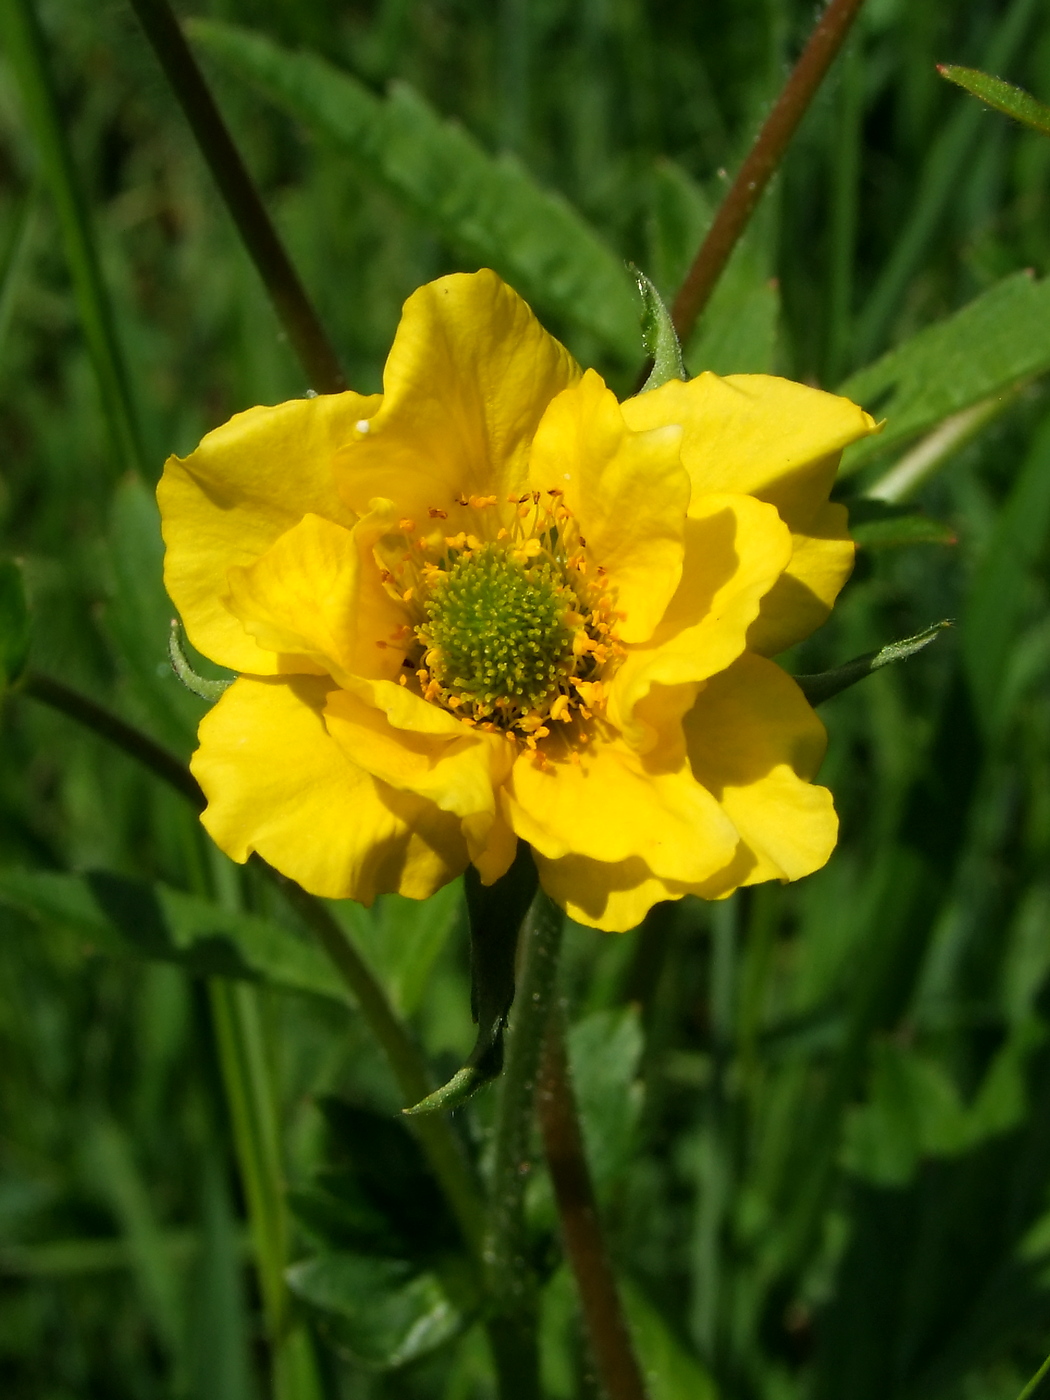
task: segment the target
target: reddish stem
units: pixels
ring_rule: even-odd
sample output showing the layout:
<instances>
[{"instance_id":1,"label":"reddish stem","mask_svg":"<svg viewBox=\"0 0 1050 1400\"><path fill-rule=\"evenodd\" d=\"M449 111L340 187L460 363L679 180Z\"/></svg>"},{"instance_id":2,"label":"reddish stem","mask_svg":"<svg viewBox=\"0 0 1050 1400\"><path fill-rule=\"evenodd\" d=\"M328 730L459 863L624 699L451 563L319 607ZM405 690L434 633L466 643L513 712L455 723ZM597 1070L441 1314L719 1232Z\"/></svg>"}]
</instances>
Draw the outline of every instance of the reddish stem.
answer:
<instances>
[{"instance_id":1,"label":"reddish stem","mask_svg":"<svg viewBox=\"0 0 1050 1400\"><path fill-rule=\"evenodd\" d=\"M560 1013L556 1006L548 1022L537 1100L544 1151L561 1222L566 1253L576 1281L593 1358L608 1400L646 1400L646 1391L619 1298L616 1282L601 1230L593 1186L586 1159L571 1080Z\"/></svg>"},{"instance_id":2,"label":"reddish stem","mask_svg":"<svg viewBox=\"0 0 1050 1400\"><path fill-rule=\"evenodd\" d=\"M673 304L672 318L680 340L685 341L706 304L736 244L745 229L772 175L776 170L795 131L847 35L864 0L832 0L817 25L719 209Z\"/></svg>"}]
</instances>

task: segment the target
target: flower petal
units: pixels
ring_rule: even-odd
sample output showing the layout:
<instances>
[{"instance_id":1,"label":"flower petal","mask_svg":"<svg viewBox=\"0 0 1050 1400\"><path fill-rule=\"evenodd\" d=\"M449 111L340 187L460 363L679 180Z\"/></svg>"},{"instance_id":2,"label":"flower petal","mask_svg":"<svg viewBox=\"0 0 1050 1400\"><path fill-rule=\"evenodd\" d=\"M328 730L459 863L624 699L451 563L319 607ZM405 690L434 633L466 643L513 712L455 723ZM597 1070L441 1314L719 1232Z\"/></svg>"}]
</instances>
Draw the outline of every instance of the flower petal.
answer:
<instances>
[{"instance_id":1,"label":"flower petal","mask_svg":"<svg viewBox=\"0 0 1050 1400\"><path fill-rule=\"evenodd\" d=\"M375 541L390 525L389 503L383 502L351 530L310 513L278 539L264 555L248 568L234 567L229 573L226 605L262 649L278 654L280 672L328 673L341 680L355 673L392 680L400 671L404 653L393 634L406 623L404 609L385 592L371 551Z\"/></svg>"},{"instance_id":2,"label":"flower petal","mask_svg":"<svg viewBox=\"0 0 1050 1400\"><path fill-rule=\"evenodd\" d=\"M697 502L686 528L685 562L681 582L657 629L646 644L630 648L610 686L608 718L640 753L652 748L664 723L678 719L692 702L699 682L729 666L746 648L749 629L767 595L791 558L791 535L773 506L746 496L710 494Z\"/></svg>"},{"instance_id":3,"label":"flower petal","mask_svg":"<svg viewBox=\"0 0 1050 1400\"><path fill-rule=\"evenodd\" d=\"M694 886L655 877L642 860L636 857L620 862L605 862L574 854L553 861L537 853L535 857L541 886L576 922L608 932L624 932L639 925L654 904L667 900L677 900L690 893L707 899L720 897L727 882L730 890L745 882L754 857L740 844L731 862L707 881Z\"/></svg>"},{"instance_id":4,"label":"flower petal","mask_svg":"<svg viewBox=\"0 0 1050 1400\"><path fill-rule=\"evenodd\" d=\"M428 799L441 809L463 819L487 817L490 828L496 812L495 789L510 770L511 746L502 736L471 730L455 721L455 733L435 733L394 727L384 713L348 691L330 691L324 715L328 731L350 761L392 786Z\"/></svg>"},{"instance_id":5,"label":"flower petal","mask_svg":"<svg viewBox=\"0 0 1050 1400\"><path fill-rule=\"evenodd\" d=\"M852 565L852 552L840 507L829 512L827 500L844 446L877 430L875 420L848 399L768 375L735 375L722 378L706 372L686 384L676 380L623 404L625 419L637 429L675 421L683 425L682 458L692 480L692 510L705 493L729 491L751 494L776 506L795 538L796 555L779 585L769 594L749 641L750 646L771 655L807 635L824 620Z\"/></svg>"},{"instance_id":6,"label":"flower petal","mask_svg":"<svg viewBox=\"0 0 1050 1400\"><path fill-rule=\"evenodd\" d=\"M626 614L618 629L623 641L643 641L651 634L679 582L682 566L684 520L691 485L679 457L680 430L673 425L639 433L629 429L614 395L594 371L588 370L580 382L559 395L550 405L538 427L529 467L529 486L538 491L562 490L566 504L574 513L590 559L606 569L616 589L617 607Z\"/></svg>"},{"instance_id":7,"label":"flower petal","mask_svg":"<svg viewBox=\"0 0 1050 1400\"><path fill-rule=\"evenodd\" d=\"M368 905L379 893L396 891L413 898L424 898L465 869L467 854L457 821L428 802L380 783L348 760L324 727L323 710L331 682L317 678L259 679L241 677L200 723L200 746L190 765L210 802L201 820L215 841L232 859L242 863L254 851L314 894L332 898L350 897Z\"/></svg>"},{"instance_id":8,"label":"flower petal","mask_svg":"<svg viewBox=\"0 0 1050 1400\"><path fill-rule=\"evenodd\" d=\"M352 436L355 423L371 417L382 399L349 392L247 410L205 436L196 450L184 459L169 457L158 490L166 549L165 584L194 646L217 663L241 671L272 675L279 670L278 658L250 637L222 603L229 568L250 565L309 511L349 527L355 519L336 490L332 469L333 451Z\"/></svg>"},{"instance_id":9,"label":"flower petal","mask_svg":"<svg viewBox=\"0 0 1050 1400\"><path fill-rule=\"evenodd\" d=\"M826 740L825 729L793 680L771 661L746 653L728 670L710 680L683 721L690 761L697 780L716 797L756 860L743 884L775 878L793 881L825 865L835 845L838 826L830 792L812 782L822 759Z\"/></svg>"},{"instance_id":10,"label":"flower petal","mask_svg":"<svg viewBox=\"0 0 1050 1400\"><path fill-rule=\"evenodd\" d=\"M529 449L538 423L551 399L578 378L581 371L567 351L543 329L525 302L494 273L486 269L474 274L453 274L421 287L407 301L384 372L384 407L337 457L337 476L345 499L360 513L373 496L392 497L402 515L425 520L428 507L450 509L458 494L504 496L525 483Z\"/></svg>"},{"instance_id":11,"label":"flower petal","mask_svg":"<svg viewBox=\"0 0 1050 1400\"><path fill-rule=\"evenodd\" d=\"M554 860L573 854L613 863L639 857L656 876L688 883L701 882L730 862L738 843L737 833L708 792L694 779L683 754L655 755L644 760L616 739L592 744L577 763L547 760L541 768L527 752L517 758L505 790L506 812L517 834L543 855Z\"/></svg>"}]
</instances>

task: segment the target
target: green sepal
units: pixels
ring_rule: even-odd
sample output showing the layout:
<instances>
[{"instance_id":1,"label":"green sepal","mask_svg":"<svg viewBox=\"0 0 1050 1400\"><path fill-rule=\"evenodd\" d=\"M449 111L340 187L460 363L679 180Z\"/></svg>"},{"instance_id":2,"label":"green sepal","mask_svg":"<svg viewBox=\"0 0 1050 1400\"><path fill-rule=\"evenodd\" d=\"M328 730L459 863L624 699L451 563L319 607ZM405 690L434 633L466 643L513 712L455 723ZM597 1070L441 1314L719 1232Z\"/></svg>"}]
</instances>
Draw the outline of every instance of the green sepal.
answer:
<instances>
[{"instance_id":1,"label":"green sepal","mask_svg":"<svg viewBox=\"0 0 1050 1400\"><path fill-rule=\"evenodd\" d=\"M953 65L937 65L941 76L956 84L988 106L1045 135L1050 135L1050 107L1038 101L1024 90L979 70Z\"/></svg>"},{"instance_id":2,"label":"green sepal","mask_svg":"<svg viewBox=\"0 0 1050 1400\"><path fill-rule=\"evenodd\" d=\"M821 673L793 676L810 705L816 706L858 682L882 667L905 660L923 649L935 640L941 632L952 625L950 621L944 620L911 637L888 644L880 649L856 658L842 666Z\"/></svg>"},{"instance_id":3,"label":"green sepal","mask_svg":"<svg viewBox=\"0 0 1050 1400\"><path fill-rule=\"evenodd\" d=\"M181 622L177 619L171 619L168 648L172 668L184 687L199 697L211 702L217 701L233 682L232 678L214 679L205 678L196 672L186 656L182 641L183 631Z\"/></svg>"},{"instance_id":4,"label":"green sepal","mask_svg":"<svg viewBox=\"0 0 1050 1400\"><path fill-rule=\"evenodd\" d=\"M908 506L892 504L878 499L863 499L849 502L849 528L851 536L859 548L874 550L924 544L953 545L957 543L957 535L951 527Z\"/></svg>"},{"instance_id":5,"label":"green sepal","mask_svg":"<svg viewBox=\"0 0 1050 1400\"><path fill-rule=\"evenodd\" d=\"M468 868L464 881L471 937L471 1010L478 1031L475 1044L465 1063L448 1082L403 1113L413 1115L457 1108L502 1071L504 1034L515 991L515 965L520 928L534 896L537 883L536 869L528 845L519 841L516 858L506 873L490 887L483 886L473 866Z\"/></svg>"},{"instance_id":6,"label":"green sepal","mask_svg":"<svg viewBox=\"0 0 1050 1400\"><path fill-rule=\"evenodd\" d=\"M630 264L642 300L641 325L643 345L647 358L652 361L652 369L639 392L645 393L675 379L684 381L688 378L678 337L670 314L657 289L650 279L634 265Z\"/></svg>"},{"instance_id":7,"label":"green sepal","mask_svg":"<svg viewBox=\"0 0 1050 1400\"><path fill-rule=\"evenodd\" d=\"M21 567L13 560L0 558L0 691L18 680L25 668L30 645L30 620Z\"/></svg>"}]
</instances>

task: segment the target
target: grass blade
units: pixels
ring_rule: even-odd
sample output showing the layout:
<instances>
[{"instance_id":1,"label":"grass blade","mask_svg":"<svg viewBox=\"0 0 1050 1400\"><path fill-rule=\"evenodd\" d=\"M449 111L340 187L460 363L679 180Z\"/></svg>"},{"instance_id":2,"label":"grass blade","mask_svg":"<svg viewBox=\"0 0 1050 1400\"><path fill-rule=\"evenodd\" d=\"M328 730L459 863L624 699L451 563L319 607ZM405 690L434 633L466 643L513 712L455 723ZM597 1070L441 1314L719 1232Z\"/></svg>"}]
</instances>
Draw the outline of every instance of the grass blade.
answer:
<instances>
[{"instance_id":1,"label":"grass blade","mask_svg":"<svg viewBox=\"0 0 1050 1400\"><path fill-rule=\"evenodd\" d=\"M31 0L0 0L0 31L21 90L25 113L57 212L81 321L97 378L104 411L113 442L117 472L133 470L145 473L145 458L124 359L117 336L111 304L102 275L92 225L63 122L49 60L45 38Z\"/></svg>"}]
</instances>

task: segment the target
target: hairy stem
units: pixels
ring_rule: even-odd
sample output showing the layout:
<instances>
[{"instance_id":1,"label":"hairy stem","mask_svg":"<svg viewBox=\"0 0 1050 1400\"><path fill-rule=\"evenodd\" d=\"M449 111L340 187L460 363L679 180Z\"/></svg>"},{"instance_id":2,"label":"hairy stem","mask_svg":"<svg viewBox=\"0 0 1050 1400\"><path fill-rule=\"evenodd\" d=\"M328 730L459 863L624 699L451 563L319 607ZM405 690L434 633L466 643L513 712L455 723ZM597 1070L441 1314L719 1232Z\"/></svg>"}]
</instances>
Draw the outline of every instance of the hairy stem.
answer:
<instances>
[{"instance_id":1,"label":"hairy stem","mask_svg":"<svg viewBox=\"0 0 1050 1400\"><path fill-rule=\"evenodd\" d=\"M553 996L564 921L563 915L542 891L537 892L522 928L522 970L509 1024L497 1112L490 1220L484 1255L489 1289L496 1313L496 1327L492 1335L502 1400L530 1400L538 1395L538 1359L535 1339L536 1319L535 1281L528 1257L523 1205L530 1164L530 1138L543 1038Z\"/></svg>"},{"instance_id":2,"label":"hairy stem","mask_svg":"<svg viewBox=\"0 0 1050 1400\"><path fill-rule=\"evenodd\" d=\"M345 379L334 350L267 213L184 36L166 0L130 0L136 14L176 96L248 252L266 288L279 319L314 389L324 393L336 393L346 388Z\"/></svg>"},{"instance_id":3,"label":"hairy stem","mask_svg":"<svg viewBox=\"0 0 1050 1400\"><path fill-rule=\"evenodd\" d=\"M354 997L364 1019L386 1055L407 1104L415 1103L434 1087L422 1056L391 1008L384 991L327 907L295 882L280 874L256 856L252 862L274 882L318 939ZM29 672L20 683L21 692L54 708L119 748L185 797L199 812L207 804L204 795L191 773L167 750L99 705L55 680ZM438 1115L410 1120L474 1258L479 1258L481 1246L477 1185L448 1119Z\"/></svg>"},{"instance_id":4,"label":"hairy stem","mask_svg":"<svg viewBox=\"0 0 1050 1400\"><path fill-rule=\"evenodd\" d=\"M743 233L769 181L776 170L795 131L845 39L863 0L832 0L819 21L719 209L673 304L672 316L680 341L685 341L708 300L736 244Z\"/></svg>"},{"instance_id":5,"label":"hairy stem","mask_svg":"<svg viewBox=\"0 0 1050 1400\"><path fill-rule=\"evenodd\" d=\"M634 1351L602 1232L580 1126L567 1057L562 1010L556 1005L549 1016L539 1081L538 1111L545 1155L561 1223L566 1253L576 1282L593 1359L608 1400L646 1400L645 1384Z\"/></svg>"}]
</instances>

